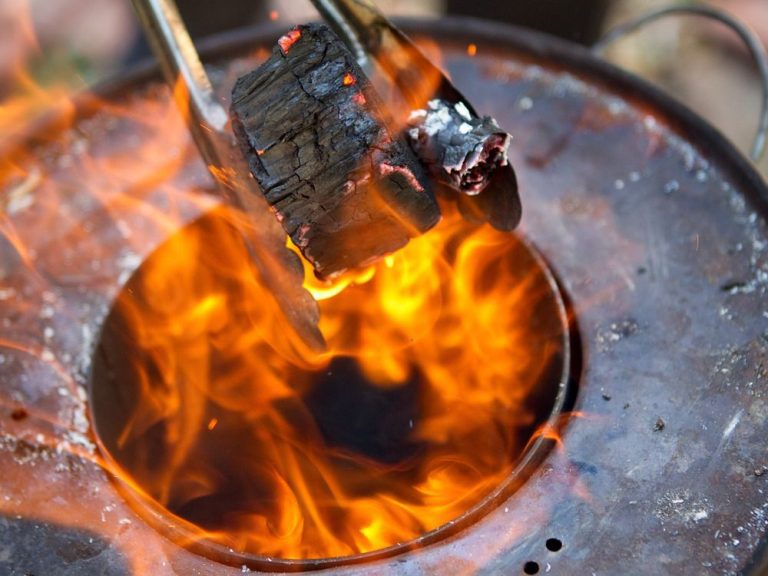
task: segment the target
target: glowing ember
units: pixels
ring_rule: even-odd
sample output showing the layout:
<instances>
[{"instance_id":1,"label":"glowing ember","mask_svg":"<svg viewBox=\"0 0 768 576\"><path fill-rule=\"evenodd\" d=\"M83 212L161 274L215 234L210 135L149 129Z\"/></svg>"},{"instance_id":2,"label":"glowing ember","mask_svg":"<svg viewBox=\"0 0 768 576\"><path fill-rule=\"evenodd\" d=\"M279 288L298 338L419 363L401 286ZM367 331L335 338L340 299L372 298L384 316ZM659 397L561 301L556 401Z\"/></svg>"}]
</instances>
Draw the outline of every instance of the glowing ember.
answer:
<instances>
[{"instance_id":1,"label":"glowing ember","mask_svg":"<svg viewBox=\"0 0 768 576\"><path fill-rule=\"evenodd\" d=\"M345 73L345 74L342 81L342 85L345 86L349 86L353 85L357 82L356 81L355 77L351 74L349 73Z\"/></svg>"},{"instance_id":2,"label":"glowing ember","mask_svg":"<svg viewBox=\"0 0 768 576\"><path fill-rule=\"evenodd\" d=\"M301 33L299 29L293 29L281 37L278 41L278 43L283 53L287 53L291 46L301 37Z\"/></svg>"},{"instance_id":3,"label":"glowing ember","mask_svg":"<svg viewBox=\"0 0 768 576\"><path fill-rule=\"evenodd\" d=\"M377 165L377 170L382 174L399 173L409 182L413 189L420 192L424 192L423 188L412 173L407 168L399 166L393 166L389 164L384 163Z\"/></svg>"},{"instance_id":4,"label":"glowing ember","mask_svg":"<svg viewBox=\"0 0 768 576\"><path fill-rule=\"evenodd\" d=\"M474 57L477 53L477 45L473 43L471 43L467 45L467 53L470 57Z\"/></svg>"},{"instance_id":5,"label":"glowing ember","mask_svg":"<svg viewBox=\"0 0 768 576\"><path fill-rule=\"evenodd\" d=\"M362 106L366 104L366 99L363 93L362 92L358 92L352 96L353 101L359 105Z\"/></svg>"}]
</instances>

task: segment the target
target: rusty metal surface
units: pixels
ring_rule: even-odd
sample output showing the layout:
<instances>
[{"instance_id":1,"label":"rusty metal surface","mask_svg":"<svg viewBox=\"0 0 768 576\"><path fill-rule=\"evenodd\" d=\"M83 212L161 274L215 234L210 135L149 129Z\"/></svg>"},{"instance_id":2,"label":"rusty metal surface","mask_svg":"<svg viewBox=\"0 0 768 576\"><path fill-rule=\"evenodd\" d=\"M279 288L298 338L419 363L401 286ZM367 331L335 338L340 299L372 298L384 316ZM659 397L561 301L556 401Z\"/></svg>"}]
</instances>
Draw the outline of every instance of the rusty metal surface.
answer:
<instances>
[{"instance_id":1,"label":"rusty metal surface","mask_svg":"<svg viewBox=\"0 0 768 576\"><path fill-rule=\"evenodd\" d=\"M563 445L552 453L527 484L478 523L444 541L380 562L327 571L336 574L522 574L526 565L551 574L735 574L750 568L768 532L768 295L768 189L751 165L716 133L673 102L573 46L519 30L464 20L412 25L407 30L436 37L444 52L444 63L456 84L479 109L495 116L515 137L510 152L518 171L524 210L522 233L547 257L573 304L583 343L583 370L575 414L564 427ZM35 558L48 560L49 574L83 572L94 558L106 558L103 574L145 573L199 575L240 573L186 551L161 537L132 512L92 458L84 392L94 338L120 285L169 232L138 207L117 222L108 206L79 193L77 149L121 146L143 135L124 119L113 119L105 112L40 150L36 163L59 184L28 186L31 199L8 201L8 183L0 183L6 210L0 242L0 351L2 366L0 437L0 513L6 526L20 515L49 536L72 526L92 525L98 544L67 556L62 546L40 544ZM130 182L104 183L151 206L182 212L187 222L208 208L164 185ZM21 529L0 529L0 574L29 571L13 559L29 557ZM202 163L190 159L175 183L183 187L211 188ZM46 235L23 236L47 202L61 201L60 217L48 223ZM163 90L149 87L129 94L131 108ZM68 242L74 223L88 222L91 235ZM8 239L8 229L24 237L27 252L22 255ZM162 151L172 161L190 154L182 149ZM544 542L556 537L564 546L551 552ZM474 59L464 53L469 41L479 46ZM229 76L238 74L245 63L234 61ZM24 257L34 261L34 272L24 266ZM42 503L31 512L24 503ZM244 50L254 54L255 39Z\"/></svg>"}]
</instances>

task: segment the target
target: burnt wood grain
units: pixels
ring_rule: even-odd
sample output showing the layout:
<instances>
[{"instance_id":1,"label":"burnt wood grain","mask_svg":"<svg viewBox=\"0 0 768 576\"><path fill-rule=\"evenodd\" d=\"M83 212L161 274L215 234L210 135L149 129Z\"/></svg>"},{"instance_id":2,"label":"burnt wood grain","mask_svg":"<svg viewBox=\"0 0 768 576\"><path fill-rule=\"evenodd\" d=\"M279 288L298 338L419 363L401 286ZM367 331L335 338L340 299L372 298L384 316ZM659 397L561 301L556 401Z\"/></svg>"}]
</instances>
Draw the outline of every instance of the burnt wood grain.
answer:
<instances>
[{"instance_id":1,"label":"burnt wood grain","mask_svg":"<svg viewBox=\"0 0 768 576\"><path fill-rule=\"evenodd\" d=\"M281 38L264 64L238 80L233 89L232 107L233 127L255 177L287 233L321 276L333 275L349 268L364 265L405 245L409 238L427 231L439 221L440 213L426 172L402 138L391 134L386 125L379 100L351 53L330 29L322 25L304 25L296 28Z\"/></svg>"}]
</instances>

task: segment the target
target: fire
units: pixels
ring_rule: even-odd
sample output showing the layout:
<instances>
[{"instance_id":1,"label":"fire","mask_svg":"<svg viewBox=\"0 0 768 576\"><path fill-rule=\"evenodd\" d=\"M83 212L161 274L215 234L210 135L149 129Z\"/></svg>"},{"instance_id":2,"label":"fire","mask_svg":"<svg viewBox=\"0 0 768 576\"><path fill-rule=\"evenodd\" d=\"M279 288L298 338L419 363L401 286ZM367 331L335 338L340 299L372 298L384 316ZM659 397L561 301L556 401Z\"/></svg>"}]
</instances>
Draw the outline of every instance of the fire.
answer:
<instances>
[{"instance_id":1,"label":"fire","mask_svg":"<svg viewBox=\"0 0 768 576\"><path fill-rule=\"evenodd\" d=\"M298 357L283 333L277 308L256 280L226 210L222 210L183 230L152 256L118 299L113 313L123 335L107 346L119 349L126 379L98 385L120 388L135 386L136 402L111 448L123 472L150 498L188 522L196 536L255 554L294 559L333 557L368 552L411 540L461 516L481 501L510 474L537 422L525 400L543 376L558 345L532 347L523 317L541 296L535 277L518 271L521 244L512 236L469 224L452 212L436 231L411 241L407 247L369 269L325 283L308 275L307 286L321 301L321 328L331 348L326 355Z\"/></svg>"},{"instance_id":2,"label":"fire","mask_svg":"<svg viewBox=\"0 0 768 576\"><path fill-rule=\"evenodd\" d=\"M83 85L77 78L68 77L67 82L45 87L39 85L35 80L27 68L27 60L31 57L39 54L40 50L34 31L29 4L23 1L0 4L0 22L5 36L0 41L2 52L0 56L0 130L3 139L0 150L10 146L23 137L22 129L45 115L58 115L65 123L72 122L74 110L70 96L72 90ZM4 156L0 161L0 177L22 177L16 163ZM37 177L29 174L30 182Z\"/></svg>"},{"instance_id":3,"label":"fire","mask_svg":"<svg viewBox=\"0 0 768 576\"><path fill-rule=\"evenodd\" d=\"M108 394L114 377L132 397L124 412L93 414L109 456L76 447L71 452L110 471L154 509L162 508L187 530L191 541L206 540L258 555L301 559L336 557L372 551L406 542L454 520L476 507L510 475L539 421L528 401L560 352L558 334L531 333L531 311L542 304L545 282L516 237L466 222L447 205L440 226L369 268L323 283L306 270L306 286L321 304L321 329L330 347L325 355L312 355L293 341L273 297L259 281L236 229L237 214L201 192L214 187L192 150L183 120L170 93L156 86L122 102L91 99L91 124L109 126L102 133L64 129L75 121L75 108L67 89L42 89L20 74L21 93L0 107L0 127L4 132L55 107L62 119L50 133L71 151L57 165L47 164L32 147L22 148L0 160L0 237L12 246L34 291L46 291L50 277L91 278L85 288L108 302L127 277L98 276L98 266L126 255L144 263L113 304L111 341L123 369L117 376L95 370L94 395ZM79 215L62 209L77 191L77 208L105 215L110 233L121 237L126 254L106 253L98 235ZM75 391L74 368L44 347L4 339L0 346L40 358ZM12 420L70 428L57 414L36 413L14 406ZM48 255L36 253L42 229L63 246ZM408 96L416 103L427 100L430 82L416 82L425 91ZM133 560L138 573L152 571L138 552ZM286 52L298 36L289 32L279 43ZM53 512L62 523L75 522L72 514ZM35 319L49 317L31 309Z\"/></svg>"}]
</instances>

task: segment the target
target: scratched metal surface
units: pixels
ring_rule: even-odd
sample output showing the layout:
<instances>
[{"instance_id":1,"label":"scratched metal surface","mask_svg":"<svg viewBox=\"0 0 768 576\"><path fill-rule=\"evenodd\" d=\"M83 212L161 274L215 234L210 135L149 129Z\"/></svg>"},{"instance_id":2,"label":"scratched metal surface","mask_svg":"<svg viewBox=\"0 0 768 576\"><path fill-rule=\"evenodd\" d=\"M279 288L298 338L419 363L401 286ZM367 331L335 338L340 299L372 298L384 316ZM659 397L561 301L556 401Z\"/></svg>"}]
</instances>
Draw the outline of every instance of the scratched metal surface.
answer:
<instances>
[{"instance_id":1,"label":"scratched metal surface","mask_svg":"<svg viewBox=\"0 0 768 576\"><path fill-rule=\"evenodd\" d=\"M335 574L522 574L526 562L535 562L543 574L735 574L751 568L768 532L768 375L768 189L749 164L709 128L672 103L572 46L513 29L464 20L410 25L409 30L437 38L453 80L476 106L514 134L511 156L519 175L525 214L521 232L545 254L572 301L584 348L577 413L565 426L563 446L553 452L526 485L481 521L447 540L386 560L331 570ZM142 127L104 112L42 147L29 162L48 178L22 189L27 196L9 198L10 182L0 183L4 209L0 247L0 411L0 574L236 574L241 569L224 567L184 550L156 533L122 500L94 459L84 392L96 334L121 283L168 234L147 209L136 208L116 220L109 204L79 193L78 156L87 148L121 146L142 135ZM138 205L176 211L189 222L208 207L176 189L211 187L202 165L183 147L157 151L157 161L185 163L173 186L144 181L103 182L103 193L142 201ZM54 199L61 204L45 235L27 232ZM130 108L165 92L160 87L121 92ZM274 38L274 30L231 37L248 54L256 53L257 37ZM245 61L238 60L214 75L222 82L242 71ZM91 234L68 243L72 229L85 221ZM563 548L553 553L544 546L548 537L562 540ZM477 56L466 56L466 43L477 43Z\"/></svg>"}]
</instances>

